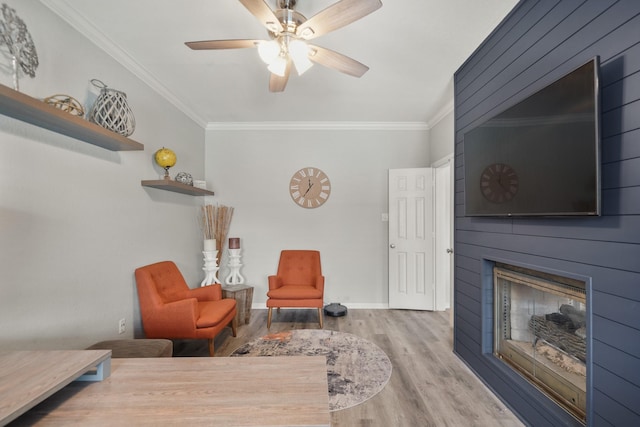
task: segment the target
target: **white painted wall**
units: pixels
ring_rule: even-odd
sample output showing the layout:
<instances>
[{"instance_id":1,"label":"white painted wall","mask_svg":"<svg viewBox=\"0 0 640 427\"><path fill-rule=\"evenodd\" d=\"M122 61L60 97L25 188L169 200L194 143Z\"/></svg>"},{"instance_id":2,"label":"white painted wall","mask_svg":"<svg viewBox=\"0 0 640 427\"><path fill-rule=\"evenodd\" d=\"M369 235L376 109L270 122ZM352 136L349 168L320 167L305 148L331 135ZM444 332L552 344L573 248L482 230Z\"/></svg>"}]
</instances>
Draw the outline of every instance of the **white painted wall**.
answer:
<instances>
[{"instance_id":1,"label":"white painted wall","mask_svg":"<svg viewBox=\"0 0 640 427\"><path fill-rule=\"evenodd\" d=\"M443 115L437 123L433 124L430 129L430 157L433 164L453 154L455 149L454 124L454 118L453 109L451 111Z\"/></svg>"},{"instance_id":2,"label":"white painted wall","mask_svg":"<svg viewBox=\"0 0 640 427\"><path fill-rule=\"evenodd\" d=\"M387 209L387 169L425 167L435 159L429 152L429 130L370 130L203 130L105 53L94 46L36 0L7 0L26 24L33 37L40 60L35 79L21 79L21 91L38 99L60 92L88 102L96 98L89 80L96 77L127 94L138 124L132 138L146 145L143 152L113 152L50 132L0 115L0 294L0 347L7 349L83 348L102 339L127 338L140 334L141 328L133 271L136 267L165 259L174 260L193 287L202 280L201 234L196 220L203 202L223 203L236 208L230 234L242 238L244 275L256 288L254 302L261 307L266 299L267 276L275 272L281 248L316 248L322 252L324 272L327 278L326 302L340 302L352 306L385 307L387 303L387 223L380 220ZM157 179L163 172L153 163L153 153L163 146L172 148L179 157L173 174L187 170L197 179L205 179L217 195L204 199L139 186L142 179ZM291 201L286 187L294 171L307 165L322 168L332 180L333 191L329 202L317 210L302 210ZM5 67L0 67L0 83L11 87L12 80ZM126 318L128 330L124 335L117 335L118 319ZM228 272L224 259L221 278Z\"/></svg>"},{"instance_id":3,"label":"white painted wall","mask_svg":"<svg viewBox=\"0 0 640 427\"><path fill-rule=\"evenodd\" d=\"M205 159L206 177L216 193L207 203L217 203L234 207L235 213L231 225L230 237L241 237L243 267L241 271L248 283L255 286L254 307L265 307L268 275L275 274L281 249L316 249L320 251L326 283L325 302L340 302L350 307L386 307L388 302L388 222L382 222L381 214L386 213L388 204L387 171L391 168L425 167L430 164L428 130L399 130L311 129L305 130L282 129L278 130L208 130L206 134ZM332 186L331 196L324 205L316 209L303 209L296 205L289 196L288 187L291 176L299 169L308 166L320 168L329 176ZM228 272L224 258L221 278Z\"/></svg>"},{"instance_id":4,"label":"white painted wall","mask_svg":"<svg viewBox=\"0 0 640 427\"><path fill-rule=\"evenodd\" d=\"M139 329L139 313L133 273L136 267L165 259L175 260L190 283L198 283L202 274L201 238L196 216L203 199L141 187L140 180L157 179L162 171L153 163L153 153L162 146L170 147L179 155L175 173L184 169L200 179L204 176L204 131L112 59L82 37L35 0L6 0L26 24L34 39L40 62L35 79L21 79L21 92L39 98L58 93L68 94L82 101L87 98L90 78L99 78L112 87L125 91L137 121L137 129L131 137L145 145L145 151L113 152L43 130L0 115L0 340L1 349L60 348L82 348L98 340L133 336L134 325ZM0 70L0 83L12 87L11 77L3 66ZM117 335L117 325L119 318L126 318L128 329L124 335ZM2 56L0 62L6 66L8 60Z\"/></svg>"}]
</instances>

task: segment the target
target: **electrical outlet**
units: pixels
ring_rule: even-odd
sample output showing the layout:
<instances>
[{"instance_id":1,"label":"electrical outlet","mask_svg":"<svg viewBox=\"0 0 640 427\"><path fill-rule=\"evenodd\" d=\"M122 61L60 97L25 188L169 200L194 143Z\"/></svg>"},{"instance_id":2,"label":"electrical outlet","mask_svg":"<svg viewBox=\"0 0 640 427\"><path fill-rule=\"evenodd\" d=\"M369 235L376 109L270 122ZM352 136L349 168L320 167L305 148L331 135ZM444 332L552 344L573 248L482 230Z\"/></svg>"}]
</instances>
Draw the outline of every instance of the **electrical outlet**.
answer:
<instances>
[{"instance_id":1,"label":"electrical outlet","mask_svg":"<svg viewBox=\"0 0 640 427\"><path fill-rule=\"evenodd\" d=\"M126 327L126 322L125 318L123 318L119 320L118 329L119 334L121 334L125 333Z\"/></svg>"}]
</instances>

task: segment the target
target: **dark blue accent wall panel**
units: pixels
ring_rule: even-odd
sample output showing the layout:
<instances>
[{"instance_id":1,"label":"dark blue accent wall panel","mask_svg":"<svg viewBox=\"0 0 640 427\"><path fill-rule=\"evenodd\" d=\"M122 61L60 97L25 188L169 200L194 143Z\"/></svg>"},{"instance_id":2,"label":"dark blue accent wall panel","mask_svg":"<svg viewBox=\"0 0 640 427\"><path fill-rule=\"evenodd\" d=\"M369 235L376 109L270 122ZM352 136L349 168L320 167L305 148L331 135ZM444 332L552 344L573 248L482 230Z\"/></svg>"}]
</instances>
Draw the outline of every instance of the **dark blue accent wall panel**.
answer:
<instances>
[{"instance_id":1,"label":"dark blue accent wall panel","mask_svg":"<svg viewBox=\"0 0 640 427\"><path fill-rule=\"evenodd\" d=\"M594 426L640 426L640 0L522 0L455 74L455 237L454 350L484 382L530 426L580 425L581 424L492 355L489 307L491 295L486 279L492 261L535 267L587 279L589 290L590 342L587 422ZM489 218L464 216L464 133L540 89L595 56L600 56L602 216L585 218Z\"/></svg>"}]
</instances>

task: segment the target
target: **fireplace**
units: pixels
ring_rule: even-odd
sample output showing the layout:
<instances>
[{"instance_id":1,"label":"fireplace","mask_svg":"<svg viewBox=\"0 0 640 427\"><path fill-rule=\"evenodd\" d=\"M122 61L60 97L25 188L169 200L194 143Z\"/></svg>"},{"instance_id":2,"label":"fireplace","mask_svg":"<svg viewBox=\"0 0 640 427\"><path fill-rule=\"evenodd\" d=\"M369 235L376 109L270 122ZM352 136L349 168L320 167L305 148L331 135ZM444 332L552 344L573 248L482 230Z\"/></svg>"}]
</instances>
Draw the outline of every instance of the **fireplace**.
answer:
<instances>
[{"instance_id":1,"label":"fireplace","mask_svg":"<svg viewBox=\"0 0 640 427\"><path fill-rule=\"evenodd\" d=\"M586 423L586 395L587 373L586 365L588 332L586 318L586 287L584 282L573 279L502 264L494 266L494 305L495 309L494 352L496 356L583 423Z\"/></svg>"}]
</instances>

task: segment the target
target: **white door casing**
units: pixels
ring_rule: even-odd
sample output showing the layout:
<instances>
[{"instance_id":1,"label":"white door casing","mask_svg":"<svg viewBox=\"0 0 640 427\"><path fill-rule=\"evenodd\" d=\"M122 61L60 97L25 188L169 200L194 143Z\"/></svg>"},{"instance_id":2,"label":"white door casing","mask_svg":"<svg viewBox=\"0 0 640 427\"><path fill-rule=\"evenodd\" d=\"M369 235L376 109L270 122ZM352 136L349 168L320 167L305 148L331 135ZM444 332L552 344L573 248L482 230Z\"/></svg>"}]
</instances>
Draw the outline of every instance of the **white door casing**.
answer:
<instances>
[{"instance_id":1,"label":"white door casing","mask_svg":"<svg viewBox=\"0 0 640 427\"><path fill-rule=\"evenodd\" d=\"M451 184L453 171L452 164L452 155L443 161L433 165L434 171L434 190L435 252L435 311L444 311L451 307L453 259L452 233L453 201Z\"/></svg>"},{"instance_id":2,"label":"white door casing","mask_svg":"<svg viewBox=\"0 0 640 427\"><path fill-rule=\"evenodd\" d=\"M414 168L410 169L389 169L389 308L425 310L434 310L435 291L434 284L433 252L434 248L433 193L433 168Z\"/></svg>"}]
</instances>

